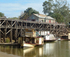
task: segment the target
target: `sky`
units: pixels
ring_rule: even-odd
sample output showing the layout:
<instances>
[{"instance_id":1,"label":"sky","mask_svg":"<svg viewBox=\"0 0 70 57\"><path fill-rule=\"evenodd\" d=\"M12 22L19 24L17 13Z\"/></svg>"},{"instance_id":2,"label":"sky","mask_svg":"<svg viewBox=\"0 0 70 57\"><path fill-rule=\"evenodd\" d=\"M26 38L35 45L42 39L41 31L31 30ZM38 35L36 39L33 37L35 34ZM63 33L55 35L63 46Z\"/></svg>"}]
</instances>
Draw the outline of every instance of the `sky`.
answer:
<instances>
[{"instance_id":1,"label":"sky","mask_svg":"<svg viewBox=\"0 0 70 57\"><path fill-rule=\"evenodd\" d=\"M0 12L5 13L3 14L7 17L18 17L22 14L21 13L25 12L23 11L25 10L29 7L31 7L36 10L39 11L40 14L43 14L43 6L42 5L44 1L47 1L45 0L0 0ZM68 0L67 1L70 3L70 1Z\"/></svg>"}]
</instances>

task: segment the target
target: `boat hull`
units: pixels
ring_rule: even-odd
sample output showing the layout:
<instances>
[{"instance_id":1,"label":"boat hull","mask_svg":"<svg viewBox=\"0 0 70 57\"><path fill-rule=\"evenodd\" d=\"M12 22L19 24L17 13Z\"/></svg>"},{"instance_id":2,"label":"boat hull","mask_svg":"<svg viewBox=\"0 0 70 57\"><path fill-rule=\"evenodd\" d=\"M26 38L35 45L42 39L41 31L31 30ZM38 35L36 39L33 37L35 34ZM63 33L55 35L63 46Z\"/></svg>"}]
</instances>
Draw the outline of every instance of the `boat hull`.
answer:
<instances>
[{"instance_id":1,"label":"boat hull","mask_svg":"<svg viewBox=\"0 0 70 57\"><path fill-rule=\"evenodd\" d=\"M35 47L36 45L36 44L24 43L23 46L26 47Z\"/></svg>"},{"instance_id":2,"label":"boat hull","mask_svg":"<svg viewBox=\"0 0 70 57\"><path fill-rule=\"evenodd\" d=\"M70 41L70 39L62 39L60 40L65 40Z\"/></svg>"},{"instance_id":3,"label":"boat hull","mask_svg":"<svg viewBox=\"0 0 70 57\"><path fill-rule=\"evenodd\" d=\"M44 42L53 42L57 40L55 40L44 40Z\"/></svg>"},{"instance_id":4,"label":"boat hull","mask_svg":"<svg viewBox=\"0 0 70 57\"><path fill-rule=\"evenodd\" d=\"M61 38L56 39L59 41L61 41Z\"/></svg>"},{"instance_id":5,"label":"boat hull","mask_svg":"<svg viewBox=\"0 0 70 57\"><path fill-rule=\"evenodd\" d=\"M45 44L36 44L36 46L43 46Z\"/></svg>"}]
</instances>

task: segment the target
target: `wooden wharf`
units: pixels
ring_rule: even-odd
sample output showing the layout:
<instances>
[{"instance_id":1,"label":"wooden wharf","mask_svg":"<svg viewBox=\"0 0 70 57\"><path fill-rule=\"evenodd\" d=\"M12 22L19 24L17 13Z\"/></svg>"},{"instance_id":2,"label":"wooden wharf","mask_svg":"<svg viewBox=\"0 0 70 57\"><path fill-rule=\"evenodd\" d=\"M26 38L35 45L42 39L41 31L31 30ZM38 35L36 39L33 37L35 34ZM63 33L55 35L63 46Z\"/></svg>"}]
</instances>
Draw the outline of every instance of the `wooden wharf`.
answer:
<instances>
[{"instance_id":1,"label":"wooden wharf","mask_svg":"<svg viewBox=\"0 0 70 57\"><path fill-rule=\"evenodd\" d=\"M18 37L25 36L25 29L33 29L37 31L50 31L52 33L57 35L57 36L61 35L67 31L65 31L66 25L65 24L53 23L54 24L50 23L40 22L30 21L24 20L10 19L1 17L0 20L0 43L2 38L3 38L5 44L5 38L9 37L10 38L10 42L12 42L12 40L16 40L14 41L17 42Z\"/></svg>"}]
</instances>

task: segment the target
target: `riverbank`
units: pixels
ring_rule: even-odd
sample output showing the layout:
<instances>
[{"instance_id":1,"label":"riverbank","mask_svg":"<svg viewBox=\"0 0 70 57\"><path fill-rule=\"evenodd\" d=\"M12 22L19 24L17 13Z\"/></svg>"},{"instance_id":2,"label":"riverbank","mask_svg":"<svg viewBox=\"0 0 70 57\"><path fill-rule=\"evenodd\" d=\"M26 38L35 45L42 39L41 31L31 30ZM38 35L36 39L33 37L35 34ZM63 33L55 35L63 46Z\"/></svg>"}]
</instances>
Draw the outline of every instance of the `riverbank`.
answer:
<instances>
[{"instance_id":1,"label":"riverbank","mask_svg":"<svg viewBox=\"0 0 70 57\"><path fill-rule=\"evenodd\" d=\"M5 52L0 52L0 57L21 57L16 55L11 54L3 53Z\"/></svg>"},{"instance_id":2,"label":"riverbank","mask_svg":"<svg viewBox=\"0 0 70 57\"><path fill-rule=\"evenodd\" d=\"M0 43L0 45L6 45L17 46L20 44L16 43Z\"/></svg>"}]
</instances>

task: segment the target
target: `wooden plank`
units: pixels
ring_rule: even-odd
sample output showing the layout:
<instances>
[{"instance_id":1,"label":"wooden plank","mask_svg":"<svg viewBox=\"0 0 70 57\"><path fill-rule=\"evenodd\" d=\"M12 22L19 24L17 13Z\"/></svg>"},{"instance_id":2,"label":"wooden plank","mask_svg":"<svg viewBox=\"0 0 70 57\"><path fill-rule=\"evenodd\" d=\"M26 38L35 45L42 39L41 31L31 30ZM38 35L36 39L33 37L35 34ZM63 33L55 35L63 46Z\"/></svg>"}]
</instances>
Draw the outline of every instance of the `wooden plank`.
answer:
<instances>
[{"instance_id":1,"label":"wooden plank","mask_svg":"<svg viewBox=\"0 0 70 57\"><path fill-rule=\"evenodd\" d=\"M11 29L5 34L7 34L11 31L13 30Z\"/></svg>"},{"instance_id":2,"label":"wooden plank","mask_svg":"<svg viewBox=\"0 0 70 57\"><path fill-rule=\"evenodd\" d=\"M0 26L2 26L2 24L6 21L4 20L1 24Z\"/></svg>"}]
</instances>

